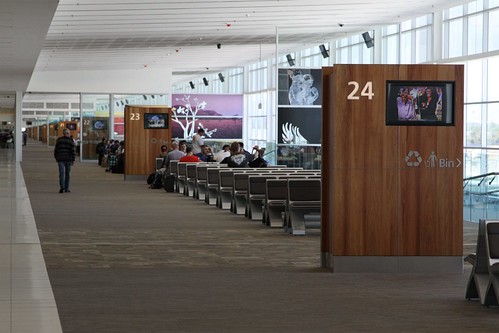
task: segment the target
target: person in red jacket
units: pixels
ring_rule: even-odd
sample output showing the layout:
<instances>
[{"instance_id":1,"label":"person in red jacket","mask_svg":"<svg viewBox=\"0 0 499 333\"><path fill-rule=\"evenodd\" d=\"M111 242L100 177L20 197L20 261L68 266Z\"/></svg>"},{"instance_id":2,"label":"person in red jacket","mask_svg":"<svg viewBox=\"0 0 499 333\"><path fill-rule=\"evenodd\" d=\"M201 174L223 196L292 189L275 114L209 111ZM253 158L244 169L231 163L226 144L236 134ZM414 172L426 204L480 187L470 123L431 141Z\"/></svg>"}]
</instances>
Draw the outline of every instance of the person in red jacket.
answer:
<instances>
[{"instance_id":1,"label":"person in red jacket","mask_svg":"<svg viewBox=\"0 0 499 333\"><path fill-rule=\"evenodd\" d=\"M197 156L193 155L192 147L187 147L186 150L186 155L182 157L179 161L180 162L200 162L200 160Z\"/></svg>"}]
</instances>

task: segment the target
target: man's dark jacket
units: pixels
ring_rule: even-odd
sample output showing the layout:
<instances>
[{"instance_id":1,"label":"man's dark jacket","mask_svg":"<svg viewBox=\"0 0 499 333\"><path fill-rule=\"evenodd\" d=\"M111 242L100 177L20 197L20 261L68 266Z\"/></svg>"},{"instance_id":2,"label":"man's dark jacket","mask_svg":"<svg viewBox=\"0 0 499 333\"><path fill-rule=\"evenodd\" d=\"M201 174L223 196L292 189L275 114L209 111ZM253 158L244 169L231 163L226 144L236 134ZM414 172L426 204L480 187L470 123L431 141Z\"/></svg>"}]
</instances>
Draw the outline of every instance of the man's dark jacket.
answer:
<instances>
[{"instance_id":1,"label":"man's dark jacket","mask_svg":"<svg viewBox=\"0 0 499 333\"><path fill-rule=\"evenodd\" d=\"M57 162L74 162L75 160L75 156L74 143L73 139L72 139L68 137L64 136L57 139L54 151L54 156Z\"/></svg>"}]
</instances>

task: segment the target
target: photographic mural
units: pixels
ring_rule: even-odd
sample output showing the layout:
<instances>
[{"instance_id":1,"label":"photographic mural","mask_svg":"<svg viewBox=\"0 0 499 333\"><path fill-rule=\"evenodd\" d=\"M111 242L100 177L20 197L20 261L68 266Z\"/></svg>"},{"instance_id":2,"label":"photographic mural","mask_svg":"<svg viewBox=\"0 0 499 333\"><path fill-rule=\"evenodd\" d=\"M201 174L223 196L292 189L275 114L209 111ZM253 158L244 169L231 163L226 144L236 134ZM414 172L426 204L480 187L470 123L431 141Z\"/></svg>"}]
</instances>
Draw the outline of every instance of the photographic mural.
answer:
<instances>
[{"instance_id":1,"label":"photographic mural","mask_svg":"<svg viewBox=\"0 0 499 333\"><path fill-rule=\"evenodd\" d=\"M317 144L321 144L321 108L314 107L307 108L301 107L297 108L283 107L278 107L278 144L298 145Z\"/></svg>"},{"instance_id":2,"label":"photographic mural","mask_svg":"<svg viewBox=\"0 0 499 333\"><path fill-rule=\"evenodd\" d=\"M298 68L296 69L279 69L278 87L278 105L315 105L320 106L322 103L322 69L317 69Z\"/></svg>"},{"instance_id":3,"label":"photographic mural","mask_svg":"<svg viewBox=\"0 0 499 333\"><path fill-rule=\"evenodd\" d=\"M172 121L171 126L173 138L184 139L188 140L202 127L205 131L205 138L210 140L223 139L242 139L243 103L243 95L221 94L172 94Z\"/></svg>"}]
</instances>

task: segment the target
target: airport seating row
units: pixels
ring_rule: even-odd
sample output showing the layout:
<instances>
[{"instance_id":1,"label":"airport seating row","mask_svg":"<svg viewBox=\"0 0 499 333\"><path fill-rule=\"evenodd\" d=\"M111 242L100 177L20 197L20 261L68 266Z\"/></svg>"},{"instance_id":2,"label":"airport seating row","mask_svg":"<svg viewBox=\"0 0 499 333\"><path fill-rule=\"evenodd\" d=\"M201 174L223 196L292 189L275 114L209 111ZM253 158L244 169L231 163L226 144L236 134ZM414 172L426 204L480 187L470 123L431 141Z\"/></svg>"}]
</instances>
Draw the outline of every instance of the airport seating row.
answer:
<instances>
[{"instance_id":1,"label":"airport seating row","mask_svg":"<svg viewBox=\"0 0 499 333\"><path fill-rule=\"evenodd\" d=\"M258 220L271 227L282 227L292 235L304 235L307 227L320 227L321 189L321 176L319 170L304 170L300 168L289 168L285 166L274 166L263 168L230 168L226 165L215 163L196 163L171 161L168 169L175 178L175 192L199 200L204 200L206 204L215 206L222 210L227 210L238 215L243 215L252 220Z\"/></svg>"},{"instance_id":2,"label":"airport seating row","mask_svg":"<svg viewBox=\"0 0 499 333\"><path fill-rule=\"evenodd\" d=\"M489 306L499 306L499 220L479 220L479 226L476 253L470 254L464 260L470 262L473 266L468 282L465 297L468 299L479 299L482 305Z\"/></svg>"}]
</instances>

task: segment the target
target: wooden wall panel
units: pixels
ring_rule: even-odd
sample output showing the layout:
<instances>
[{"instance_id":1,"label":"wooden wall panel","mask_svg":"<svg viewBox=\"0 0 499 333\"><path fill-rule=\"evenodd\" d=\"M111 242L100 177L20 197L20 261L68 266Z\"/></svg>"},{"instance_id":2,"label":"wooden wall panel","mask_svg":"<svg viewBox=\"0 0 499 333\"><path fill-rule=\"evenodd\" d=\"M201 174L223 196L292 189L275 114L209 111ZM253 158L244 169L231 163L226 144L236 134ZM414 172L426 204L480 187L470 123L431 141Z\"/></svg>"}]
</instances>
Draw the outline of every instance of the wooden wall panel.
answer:
<instances>
[{"instance_id":1,"label":"wooden wall panel","mask_svg":"<svg viewBox=\"0 0 499 333\"><path fill-rule=\"evenodd\" d=\"M41 125L40 127L39 125L40 137L40 141L43 143L47 143L47 125Z\"/></svg>"},{"instance_id":2,"label":"wooden wall panel","mask_svg":"<svg viewBox=\"0 0 499 333\"><path fill-rule=\"evenodd\" d=\"M333 67L324 67L322 71L323 97L322 106L322 131L321 136L323 143L327 142L332 143L334 138L333 123L333 113L331 112L333 105L332 100L332 86L333 82L332 77ZM334 196L330 194L330 189L332 185L333 174L332 170L332 151L329 149L322 149L321 156L322 192L322 207L333 207L334 202L333 200ZM333 215L332 209L322 209L321 214L323 221L329 221L326 223L322 221L321 230L321 253L332 253L332 224L328 222L333 220Z\"/></svg>"},{"instance_id":3,"label":"wooden wall panel","mask_svg":"<svg viewBox=\"0 0 499 333\"><path fill-rule=\"evenodd\" d=\"M396 238L397 232L396 216L397 212L397 182L393 175L398 165L397 151L393 145L397 137L397 128L385 127L385 112L377 112L384 109L384 98L378 98L382 93L381 87L385 85L384 78L394 72L394 68L377 65L357 65L355 66L334 66L333 71L333 90L331 98L334 104L332 124L334 135L331 142L332 150L332 169L327 171L333 173L332 193L334 193L333 214L333 254L338 255L388 255L394 252L397 246ZM372 82L374 98L360 97L361 92L368 81ZM355 87L350 81L356 81L360 86L355 96L360 99L346 99Z\"/></svg>"},{"instance_id":4,"label":"wooden wall panel","mask_svg":"<svg viewBox=\"0 0 499 333\"><path fill-rule=\"evenodd\" d=\"M171 108L166 106L125 106L125 178L127 175L142 176L146 176L155 171L155 159L159 154L161 145L168 144L171 140L171 132L170 128L166 129L144 129L144 114L151 113L169 113L169 118L168 122L171 127Z\"/></svg>"},{"instance_id":5,"label":"wooden wall panel","mask_svg":"<svg viewBox=\"0 0 499 333\"><path fill-rule=\"evenodd\" d=\"M462 162L463 150L463 67L446 65L338 65L323 69L324 94L323 103L323 211L322 230L328 234L322 236L321 251L340 256L461 256L462 249L462 165L445 168L415 167L407 166L404 159L410 151L417 151L425 161L433 151L439 159ZM430 80L455 81L455 126L386 126L386 80ZM352 80L359 83L359 95L366 82L372 82L374 96L372 100L362 96L358 99L346 99L353 89Z\"/></svg>"},{"instance_id":6,"label":"wooden wall panel","mask_svg":"<svg viewBox=\"0 0 499 333\"><path fill-rule=\"evenodd\" d=\"M435 255L446 256L453 255L457 256L462 255L462 186L463 172L462 166L456 167L459 161L463 161L463 106L462 93L457 93L462 90L462 67L445 65L433 66L401 66L400 80L433 80L456 81L455 94L456 99L455 116L455 126L442 127L428 126L423 127L407 126L400 127L401 165L401 192L405 201L401 206L401 230L400 255ZM418 151L424 162L428 161L430 154L435 154L437 159L435 167L411 168L402 163L402 158L410 151ZM455 164L448 167L439 167L440 160ZM417 237L412 236L417 232Z\"/></svg>"}]
</instances>

